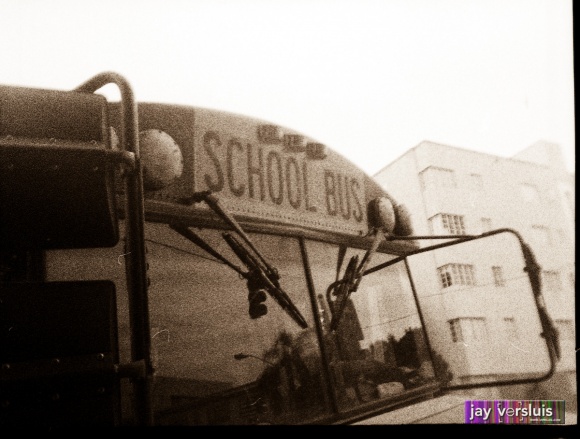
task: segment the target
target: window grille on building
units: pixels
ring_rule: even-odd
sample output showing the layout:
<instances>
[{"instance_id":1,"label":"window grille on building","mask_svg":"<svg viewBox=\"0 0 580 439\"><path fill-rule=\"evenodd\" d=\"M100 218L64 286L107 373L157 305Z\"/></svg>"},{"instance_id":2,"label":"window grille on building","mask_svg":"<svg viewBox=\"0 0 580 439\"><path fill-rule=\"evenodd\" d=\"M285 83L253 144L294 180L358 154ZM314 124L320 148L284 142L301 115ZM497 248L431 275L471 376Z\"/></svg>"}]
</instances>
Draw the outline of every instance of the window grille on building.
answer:
<instances>
[{"instance_id":1,"label":"window grille on building","mask_svg":"<svg viewBox=\"0 0 580 439\"><path fill-rule=\"evenodd\" d=\"M449 322L452 341L455 342L468 343L478 341L483 341L487 340L487 328L485 318L481 317L464 317L450 320Z\"/></svg>"},{"instance_id":2,"label":"window grille on building","mask_svg":"<svg viewBox=\"0 0 580 439\"><path fill-rule=\"evenodd\" d=\"M458 215L442 214L441 217L443 228L447 230L449 233L454 235L465 234L465 229L464 220L463 216Z\"/></svg>"},{"instance_id":3,"label":"window grille on building","mask_svg":"<svg viewBox=\"0 0 580 439\"><path fill-rule=\"evenodd\" d=\"M467 264L448 264L437 268L441 283L444 289L453 285L475 285L474 266Z\"/></svg>"},{"instance_id":4,"label":"window grille on building","mask_svg":"<svg viewBox=\"0 0 580 439\"><path fill-rule=\"evenodd\" d=\"M450 329L451 333L452 341L455 342L463 341L463 336L461 330L461 326L458 318L453 320L449 321Z\"/></svg>"},{"instance_id":5,"label":"window grille on building","mask_svg":"<svg viewBox=\"0 0 580 439\"><path fill-rule=\"evenodd\" d=\"M494 281L495 286L505 286L505 280L503 272L503 268L500 266L494 266L493 265L492 270Z\"/></svg>"},{"instance_id":6,"label":"window grille on building","mask_svg":"<svg viewBox=\"0 0 580 439\"><path fill-rule=\"evenodd\" d=\"M438 214L430 218L431 228L433 233L436 234L464 235L466 232L464 218L465 217L461 215L445 214Z\"/></svg>"}]
</instances>

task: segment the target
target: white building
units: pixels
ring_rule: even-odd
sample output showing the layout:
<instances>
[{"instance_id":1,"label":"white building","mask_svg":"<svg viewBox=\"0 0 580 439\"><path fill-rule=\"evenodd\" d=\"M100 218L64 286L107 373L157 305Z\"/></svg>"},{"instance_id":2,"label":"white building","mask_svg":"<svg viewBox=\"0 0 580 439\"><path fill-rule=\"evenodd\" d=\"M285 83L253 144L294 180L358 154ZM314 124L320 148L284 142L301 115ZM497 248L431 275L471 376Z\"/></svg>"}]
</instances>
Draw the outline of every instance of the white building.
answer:
<instances>
[{"instance_id":1,"label":"white building","mask_svg":"<svg viewBox=\"0 0 580 439\"><path fill-rule=\"evenodd\" d=\"M498 228L515 229L532 248L542 269L543 291L547 309L559 331L562 357L552 378L536 385L504 386L493 390L492 397L508 399L565 399L569 410L576 412L575 311L575 176L568 173L558 145L540 141L510 159L424 141L378 172L374 179L398 200L403 200L412 217L415 235L476 234ZM534 359L519 355L507 356L481 349L485 341L489 347L501 341L484 340L486 327L501 328L505 335L504 340L525 352L525 334L536 331L518 310L518 299L510 301L514 291L504 288L512 275L510 262L491 262L489 254L483 253L465 255L466 260L446 264L434 260L421 268L433 272L431 289L438 289L444 293L430 295L429 309L437 311L437 320L447 324L438 326L439 335L466 346L457 360L460 374L483 375L533 366ZM454 290L459 285L479 288L477 294L466 294L461 288ZM424 246L437 243L429 240L420 242ZM478 286L487 284L487 289Z\"/></svg>"}]
</instances>

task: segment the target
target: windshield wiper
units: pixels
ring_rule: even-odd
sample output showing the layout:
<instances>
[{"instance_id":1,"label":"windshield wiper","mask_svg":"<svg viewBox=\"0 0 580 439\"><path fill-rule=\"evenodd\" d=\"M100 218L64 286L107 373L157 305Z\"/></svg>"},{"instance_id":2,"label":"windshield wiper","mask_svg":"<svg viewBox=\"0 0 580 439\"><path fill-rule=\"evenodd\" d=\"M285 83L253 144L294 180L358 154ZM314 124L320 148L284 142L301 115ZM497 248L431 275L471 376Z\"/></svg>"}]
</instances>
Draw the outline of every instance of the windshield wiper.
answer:
<instances>
[{"instance_id":1,"label":"windshield wiper","mask_svg":"<svg viewBox=\"0 0 580 439\"><path fill-rule=\"evenodd\" d=\"M288 295L280 286L278 281L279 277L276 272L276 276L271 275L271 270L262 265L259 260L255 257L232 235L228 233L223 233L224 239L249 270L249 280L258 288L262 288L266 290L290 317L294 319L302 328L307 328L308 324L298 309L293 303Z\"/></svg>"},{"instance_id":2,"label":"windshield wiper","mask_svg":"<svg viewBox=\"0 0 580 439\"><path fill-rule=\"evenodd\" d=\"M197 193L182 201L190 204L203 201L238 234L253 252L255 256L246 249L235 237L228 233L223 233L223 237L234 252L247 267L250 272L241 274L247 279L262 285L265 289L288 314L303 328L307 328L308 326L306 321L298 309L287 294L281 288L279 282L280 277L276 268L271 265L262 255L232 215L227 212L221 205L218 199L209 190ZM228 262L229 267L234 265Z\"/></svg>"},{"instance_id":3,"label":"windshield wiper","mask_svg":"<svg viewBox=\"0 0 580 439\"><path fill-rule=\"evenodd\" d=\"M191 230L186 226L178 223L169 224L169 227L204 250L215 258L227 265L242 276L247 278L247 274L239 267L229 261L225 257L215 250L205 241L196 233Z\"/></svg>"},{"instance_id":4,"label":"windshield wiper","mask_svg":"<svg viewBox=\"0 0 580 439\"><path fill-rule=\"evenodd\" d=\"M362 260L359 265L358 259L358 255L351 257L348 264L342 279L333 282L327 289L327 300L329 304L332 316L330 324L330 328L333 332L337 328L351 293L356 292L365 273L366 268L376 251L383 237L382 229L374 229L375 236L370 248L365 253ZM337 296L333 301L332 296Z\"/></svg>"}]
</instances>

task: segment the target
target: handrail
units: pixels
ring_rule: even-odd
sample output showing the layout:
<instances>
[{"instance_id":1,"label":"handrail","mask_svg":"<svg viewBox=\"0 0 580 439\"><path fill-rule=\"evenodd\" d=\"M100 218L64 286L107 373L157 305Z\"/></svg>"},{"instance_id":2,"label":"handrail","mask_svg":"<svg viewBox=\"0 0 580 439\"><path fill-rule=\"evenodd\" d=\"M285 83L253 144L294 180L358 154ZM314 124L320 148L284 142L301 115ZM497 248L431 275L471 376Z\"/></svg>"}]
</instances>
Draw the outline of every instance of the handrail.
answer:
<instances>
[{"instance_id":1,"label":"handrail","mask_svg":"<svg viewBox=\"0 0 580 439\"><path fill-rule=\"evenodd\" d=\"M143 178L140 164L137 105L131 87L125 78L115 72L105 72L95 76L79 86L73 91L93 93L111 82L118 87L121 94L121 149L134 154L135 166L134 172L127 173L125 180L125 215L126 238L125 245L127 282L131 333L131 354L133 362L145 361L145 378L135 380L135 399L137 422L141 425L153 425L153 413L151 405L151 380L154 372L151 357L151 344L148 299L148 286L144 226L144 217Z\"/></svg>"}]
</instances>

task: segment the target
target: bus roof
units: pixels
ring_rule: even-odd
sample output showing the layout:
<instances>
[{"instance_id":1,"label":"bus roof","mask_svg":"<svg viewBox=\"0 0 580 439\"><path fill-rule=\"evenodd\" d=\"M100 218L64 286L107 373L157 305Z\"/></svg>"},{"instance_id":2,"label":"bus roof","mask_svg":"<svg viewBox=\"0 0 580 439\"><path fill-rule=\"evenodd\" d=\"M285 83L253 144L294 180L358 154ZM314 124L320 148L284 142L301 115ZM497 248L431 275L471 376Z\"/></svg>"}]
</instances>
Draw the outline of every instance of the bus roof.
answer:
<instances>
[{"instance_id":1,"label":"bus roof","mask_svg":"<svg viewBox=\"0 0 580 439\"><path fill-rule=\"evenodd\" d=\"M270 230L280 233L298 234L339 241L359 242L364 247L369 233L367 205L375 197L386 197L396 206L397 202L369 176L347 159L320 142L294 130L258 119L228 112L189 106L153 103L139 103L138 108L141 155L143 159L146 184L146 211L148 218L166 221L172 217L209 227L224 224L202 203L191 203L192 195L210 190L225 208L250 230ZM156 171L158 164L178 156L182 161L179 175L163 188L151 183ZM119 105L115 102L111 107L111 124L119 130ZM403 252L416 245L408 241L389 246Z\"/></svg>"}]
</instances>

